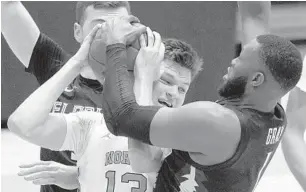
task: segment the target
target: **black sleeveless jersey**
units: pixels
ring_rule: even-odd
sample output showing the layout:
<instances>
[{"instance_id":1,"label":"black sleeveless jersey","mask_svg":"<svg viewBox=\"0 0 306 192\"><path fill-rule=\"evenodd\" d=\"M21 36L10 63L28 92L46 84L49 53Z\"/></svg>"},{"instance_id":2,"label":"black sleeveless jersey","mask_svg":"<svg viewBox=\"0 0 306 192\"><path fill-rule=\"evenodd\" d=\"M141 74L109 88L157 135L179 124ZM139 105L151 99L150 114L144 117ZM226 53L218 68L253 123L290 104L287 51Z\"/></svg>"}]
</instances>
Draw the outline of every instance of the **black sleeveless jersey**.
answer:
<instances>
[{"instance_id":1,"label":"black sleeveless jersey","mask_svg":"<svg viewBox=\"0 0 306 192\"><path fill-rule=\"evenodd\" d=\"M240 120L241 130L241 138L235 153L231 158L224 162L219 164L208 166L201 165L193 161L190 157L188 152L173 150L172 154L165 159L158 173L154 192L242 192L249 192L253 191L274 154L279 144L285 130L286 124L286 118L283 108L278 104L272 113L264 113L238 104L233 101L227 100L217 102L233 111L234 111Z\"/></svg>"}]
</instances>

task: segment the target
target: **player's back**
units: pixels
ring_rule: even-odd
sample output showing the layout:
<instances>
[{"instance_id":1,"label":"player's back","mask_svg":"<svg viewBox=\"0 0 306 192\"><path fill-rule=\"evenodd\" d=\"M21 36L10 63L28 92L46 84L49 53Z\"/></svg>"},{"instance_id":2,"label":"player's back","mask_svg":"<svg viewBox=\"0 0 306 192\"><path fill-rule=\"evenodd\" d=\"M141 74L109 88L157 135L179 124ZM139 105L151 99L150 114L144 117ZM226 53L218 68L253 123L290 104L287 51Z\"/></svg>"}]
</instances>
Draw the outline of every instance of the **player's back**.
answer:
<instances>
[{"instance_id":1,"label":"player's back","mask_svg":"<svg viewBox=\"0 0 306 192\"><path fill-rule=\"evenodd\" d=\"M195 191L200 192L251 192L257 184L276 150L284 131L286 122L284 111L280 105L276 106L274 113L263 113L256 110L241 106L230 101L221 101L220 104L234 111L237 115L240 121L241 127L241 139L235 153L231 158L224 162L219 164L208 166L204 166L197 163L192 160L188 152L173 150L172 154L166 158L159 172L156 183L155 192Z\"/></svg>"},{"instance_id":2,"label":"player's back","mask_svg":"<svg viewBox=\"0 0 306 192\"><path fill-rule=\"evenodd\" d=\"M95 113L95 117L91 116L90 119L94 118L98 119L93 123L89 123L91 127L90 129L89 136L86 142L81 143L85 145L83 151L78 154L79 179L82 192L130 192L134 191L145 192L149 192L153 190L152 184L155 180L157 174L144 174L136 173L131 169L128 153L128 139L125 137L117 137L110 134L104 123L103 114ZM88 124L88 117L87 122L83 121L82 125ZM101 124L101 117L103 122Z\"/></svg>"}]
</instances>

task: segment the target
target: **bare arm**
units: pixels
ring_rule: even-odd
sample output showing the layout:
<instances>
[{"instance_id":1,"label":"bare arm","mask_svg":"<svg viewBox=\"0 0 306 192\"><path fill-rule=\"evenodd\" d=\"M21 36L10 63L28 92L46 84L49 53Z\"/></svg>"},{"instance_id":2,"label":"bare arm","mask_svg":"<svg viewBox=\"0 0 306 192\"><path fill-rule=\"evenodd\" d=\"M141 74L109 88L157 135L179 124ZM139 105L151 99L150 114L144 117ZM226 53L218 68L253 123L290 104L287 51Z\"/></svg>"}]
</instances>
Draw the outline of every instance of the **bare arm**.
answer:
<instances>
[{"instance_id":1,"label":"bare arm","mask_svg":"<svg viewBox=\"0 0 306 192\"><path fill-rule=\"evenodd\" d=\"M65 119L63 114L55 114L49 113L54 103L69 83L71 83L80 72L86 62L91 44L97 32L101 27L101 25L96 25L84 40L79 50L66 64L62 69L46 82L42 85L23 102L13 113L9 118L8 122L8 126L10 130L22 138L37 145L51 149L60 149L64 143L66 137L67 127Z\"/></svg>"},{"instance_id":2,"label":"bare arm","mask_svg":"<svg viewBox=\"0 0 306 192\"><path fill-rule=\"evenodd\" d=\"M24 101L13 113L8 120L8 127L11 131L19 136L24 139L32 143L46 148L53 149L60 149L64 142L66 135L67 128L65 119L63 114L55 114L50 112L54 103L66 87L80 72L81 68L77 61L71 58L66 65L57 73L54 76L41 86Z\"/></svg>"},{"instance_id":3,"label":"bare arm","mask_svg":"<svg viewBox=\"0 0 306 192\"><path fill-rule=\"evenodd\" d=\"M270 29L270 24L269 26L270 21L271 9L271 2L269 1L240 1L239 3L238 1L239 12L241 21L242 31L242 46L243 46L259 35L269 33Z\"/></svg>"},{"instance_id":4,"label":"bare arm","mask_svg":"<svg viewBox=\"0 0 306 192\"><path fill-rule=\"evenodd\" d=\"M40 34L40 31L36 24L26 9L21 2L11 1L1 2L1 21L2 33L8 44L11 49L18 59L22 62L25 67L28 67L33 50L38 39Z\"/></svg>"},{"instance_id":5,"label":"bare arm","mask_svg":"<svg viewBox=\"0 0 306 192\"><path fill-rule=\"evenodd\" d=\"M282 143L282 148L284 155L286 161L289 167L293 174L300 184L306 192L306 144L303 138L306 130L306 122L305 118L306 108L306 92L301 91L299 88L295 88L290 94L287 109L288 123L288 127L283 138Z\"/></svg>"},{"instance_id":6,"label":"bare arm","mask_svg":"<svg viewBox=\"0 0 306 192\"><path fill-rule=\"evenodd\" d=\"M129 157L131 165L134 171L139 172L145 173L152 172L157 172L161 165L161 158L163 154L161 148L145 144L137 140L130 138L128 140L129 153ZM136 76L135 78L134 87L134 91L136 98L137 103L140 105L144 106L153 105L152 102L152 89L153 85L150 86L149 83L147 83Z\"/></svg>"}]
</instances>

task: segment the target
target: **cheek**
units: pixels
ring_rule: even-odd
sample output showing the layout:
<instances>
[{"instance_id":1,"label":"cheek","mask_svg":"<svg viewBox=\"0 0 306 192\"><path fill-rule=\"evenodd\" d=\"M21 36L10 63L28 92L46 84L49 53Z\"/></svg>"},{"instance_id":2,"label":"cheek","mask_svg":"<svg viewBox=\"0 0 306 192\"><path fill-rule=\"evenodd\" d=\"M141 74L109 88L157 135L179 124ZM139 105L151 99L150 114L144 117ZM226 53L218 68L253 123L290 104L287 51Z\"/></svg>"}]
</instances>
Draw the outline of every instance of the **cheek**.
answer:
<instances>
[{"instance_id":1,"label":"cheek","mask_svg":"<svg viewBox=\"0 0 306 192\"><path fill-rule=\"evenodd\" d=\"M93 26L87 23L84 23L82 29L83 35L83 39L89 34L92 29L93 29L94 25Z\"/></svg>"},{"instance_id":2,"label":"cheek","mask_svg":"<svg viewBox=\"0 0 306 192\"><path fill-rule=\"evenodd\" d=\"M165 91L164 92L165 88L165 87L161 82L157 81L153 83L153 89L152 93L153 97L153 101L154 99L158 99L161 95L162 97L162 95Z\"/></svg>"},{"instance_id":3,"label":"cheek","mask_svg":"<svg viewBox=\"0 0 306 192\"><path fill-rule=\"evenodd\" d=\"M174 105L174 107L179 107L183 105L185 98L186 95L182 96L181 96L178 98L177 99Z\"/></svg>"},{"instance_id":4,"label":"cheek","mask_svg":"<svg viewBox=\"0 0 306 192\"><path fill-rule=\"evenodd\" d=\"M95 74L97 74L101 75L101 74L103 75L106 69L104 65L96 63L89 62L89 65Z\"/></svg>"}]
</instances>

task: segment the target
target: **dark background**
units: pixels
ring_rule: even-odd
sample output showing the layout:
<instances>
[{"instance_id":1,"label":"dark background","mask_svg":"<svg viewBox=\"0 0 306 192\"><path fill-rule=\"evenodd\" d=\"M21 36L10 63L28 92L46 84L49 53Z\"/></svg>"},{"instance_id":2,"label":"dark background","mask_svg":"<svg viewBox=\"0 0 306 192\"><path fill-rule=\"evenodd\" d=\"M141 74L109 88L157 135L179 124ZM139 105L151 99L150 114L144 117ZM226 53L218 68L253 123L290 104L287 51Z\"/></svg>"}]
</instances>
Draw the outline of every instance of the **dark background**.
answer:
<instances>
[{"instance_id":1,"label":"dark background","mask_svg":"<svg viewBox=\"0 0 306 192\"><path fill-rule=\"evenodd\" d=\"M184 40L194 46L200 56L204 58L204 69L191 87L186 102L197 100L215 100L217 97L216 89L230 61L234 54L235 18L236 2L135 2L131 2L131 7L133 14L140 18L141 22L155 30L165 37L174 37ZM73 53L78 49L78 45L73 37L73 24L75 20L75 2L23 2L23 3L41 30L61 45L68 52ZM1 35L1 74L2 85L1 88L2 93L1 102L1 119L3 123L17 106L31 93L36 89L38 85L34 77L24 72L24 67L9 49L5 39Z\"/></svg>"},{"instance_id":2,"label":"dark background","mask_svg":"<svg viewBox=\"0 0 306 192\"><path fill-rule=\"evenodd\" d=\"M186 103L198 100L213 100L217 99L217 94L216 90L228 65L235 54L235 45L237 37L236 16L236 2L131 2L131 10L144 24L159 32L163 37L174 37L184 40L192 45L198 52L204 61L204 69L192 85L186 99ZM73 24L75 20L75 2L55 2L23 2L42 32L45 33L56 41L68 52L75 53L79 46L73 38ZM10 50L2 35L1 38L1 119L3 123L1 127L6 127L5 123L8 117L24 99L38 87L38 84L33 76L26 73L23 66ZM306 19L306 2L272 2L272 32L282 36L290 38L300 48L303 55L306 53Z\"/></svg>"}]
</instances>

